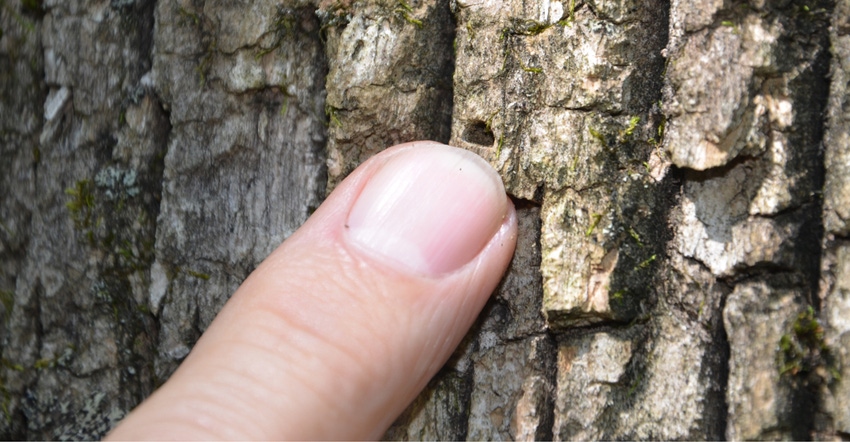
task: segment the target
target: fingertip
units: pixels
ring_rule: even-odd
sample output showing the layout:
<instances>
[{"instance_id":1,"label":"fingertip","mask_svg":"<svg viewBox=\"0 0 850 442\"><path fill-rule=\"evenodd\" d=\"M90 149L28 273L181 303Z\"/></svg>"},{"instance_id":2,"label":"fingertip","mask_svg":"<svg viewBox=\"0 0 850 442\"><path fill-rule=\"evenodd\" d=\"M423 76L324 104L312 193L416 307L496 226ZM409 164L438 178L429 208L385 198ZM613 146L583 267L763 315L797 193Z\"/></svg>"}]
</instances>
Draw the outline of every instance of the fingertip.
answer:
<instances>
[{"instance_id":1,"label":"fingertip","mask_svg":"<svg viewBox=\"0 0 850 442\"><path fill-rule=\"evenodd\" d=\"M169 416L179 403L192 402L195 416L179 415L173 431L179 438L206 438L222 425L238 427L226 437L333 439L377 438L436 373L466 333L509 265L517 241L517 215L497 173L482 159L466 151L432 142L416 142L391 148L368 161L345 179L305 224L256 269L227 304L170 382L130 417L132 432L116 432L117 437L147 437L144 429L152 420ZM189 421L185 427L178 425L181 418Z\"/></svg>"}]
</instances>

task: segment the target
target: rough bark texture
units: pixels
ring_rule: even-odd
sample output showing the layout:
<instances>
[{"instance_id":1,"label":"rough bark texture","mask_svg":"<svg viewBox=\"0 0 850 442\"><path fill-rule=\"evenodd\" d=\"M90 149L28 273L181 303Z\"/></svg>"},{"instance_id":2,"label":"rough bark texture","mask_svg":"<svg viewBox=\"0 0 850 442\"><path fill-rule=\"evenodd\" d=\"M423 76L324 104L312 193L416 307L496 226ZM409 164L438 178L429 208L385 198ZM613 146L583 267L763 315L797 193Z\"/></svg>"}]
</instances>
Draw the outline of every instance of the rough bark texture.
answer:
<instances>
[{"instance_id":1,"label":"rough bark texture","mask_svg":"<svg viewBox=\"0 0 850 442\"><path fill-rule=\"evenodd\" d=\"M0 410L0 438L97 438L170 375L239 283L272 249L296 229L345 175L370 156L395 143L428 137L477 152L499 171L519 210L520 230L517 253L505 279L455 356L386 434L390 439L833 439L850 437L850 41L850 0L801 2L645 0L337 0L0 0Z\"/></svg>"}]
</instances>

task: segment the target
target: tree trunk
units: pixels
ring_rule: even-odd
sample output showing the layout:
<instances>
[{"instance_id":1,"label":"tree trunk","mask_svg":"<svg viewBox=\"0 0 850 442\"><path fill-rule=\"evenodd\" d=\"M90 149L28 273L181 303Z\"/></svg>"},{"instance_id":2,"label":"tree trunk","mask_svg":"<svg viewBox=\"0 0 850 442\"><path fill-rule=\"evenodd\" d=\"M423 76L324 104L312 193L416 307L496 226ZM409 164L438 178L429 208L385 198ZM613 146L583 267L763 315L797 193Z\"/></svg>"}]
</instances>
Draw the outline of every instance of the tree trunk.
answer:
<instances>
[{"instance_id":1,"label":"tree trunk","mask_svg":"<svg viewBox=\"0 0 850 442\"><path fill-rule=\"evenodd\" d=\"M97 439L169 376L238 285L267 254L298 227L347 173L382 148L414 139L434 139L474 151L499 170L519 210L520 230L517 253L501 285L455 356L389 430L390 439L838 439L850 435L850 1L574 0L529 2L517 0L240 0L0 0L0 358L0 437L18 439Z\"/></svg>"}]
</instances>

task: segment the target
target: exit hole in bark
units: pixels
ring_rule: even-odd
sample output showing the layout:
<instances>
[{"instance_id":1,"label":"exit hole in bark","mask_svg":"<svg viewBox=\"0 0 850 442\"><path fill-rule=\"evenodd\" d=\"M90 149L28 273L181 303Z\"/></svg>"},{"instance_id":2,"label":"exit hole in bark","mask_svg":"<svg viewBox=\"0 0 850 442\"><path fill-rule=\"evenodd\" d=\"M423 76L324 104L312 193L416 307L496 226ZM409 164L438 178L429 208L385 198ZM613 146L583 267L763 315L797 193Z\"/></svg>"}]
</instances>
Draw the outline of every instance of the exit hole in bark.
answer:
<instances>
[{"instance_id":1,"label":"exit hole in bark","mask_svg":"<svg viewBox=\"0 0 850 442\"><path fill-rule=\"evenodd\" d=\"M488 127L486 123L482 121L475 121L468 125L463 132L462 137L465 141L483 146L493 146L495 139L493 132Z\"/></svg>"}]
</instances>

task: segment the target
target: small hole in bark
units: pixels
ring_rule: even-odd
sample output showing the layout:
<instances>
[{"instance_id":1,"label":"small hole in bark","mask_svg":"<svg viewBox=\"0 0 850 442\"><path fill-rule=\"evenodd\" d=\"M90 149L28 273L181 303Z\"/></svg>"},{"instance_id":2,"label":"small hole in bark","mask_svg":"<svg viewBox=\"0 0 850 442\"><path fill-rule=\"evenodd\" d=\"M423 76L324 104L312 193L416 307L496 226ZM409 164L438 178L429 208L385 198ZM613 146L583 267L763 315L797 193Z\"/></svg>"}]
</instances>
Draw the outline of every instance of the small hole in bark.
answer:
<instances>
[{"instance_id":1,"label":"small hole in bark","mask_svg":"<svg viewBox=\"0 0 850 442\"><path fill-rule=\"evenodd\" d=\"M463 132L462 137L465 141L482 146L493 146L495 139L493 132L488 128L486 123L482 121L476 121L468 125Z\"/></svg>"}]
</instances>

